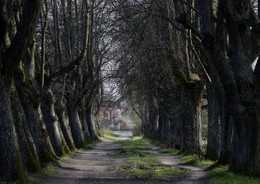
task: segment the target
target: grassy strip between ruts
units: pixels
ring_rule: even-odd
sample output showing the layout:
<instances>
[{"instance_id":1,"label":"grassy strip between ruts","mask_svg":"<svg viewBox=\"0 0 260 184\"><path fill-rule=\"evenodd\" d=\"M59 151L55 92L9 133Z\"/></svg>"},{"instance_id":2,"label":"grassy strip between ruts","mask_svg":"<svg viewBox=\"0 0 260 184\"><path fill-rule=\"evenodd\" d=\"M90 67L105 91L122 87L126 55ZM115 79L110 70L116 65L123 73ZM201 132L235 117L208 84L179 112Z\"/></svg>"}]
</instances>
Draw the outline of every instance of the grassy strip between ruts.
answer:
<instances>
[{"instance_id":1,"label":"grassy strip between ruts","mask_svg":"<svg viewBox=\"0 0 260 184\"><path fill-rule=\"evenodd\" d=\"M100 128L100 134L103 135L98 138L102 141L113 141L118 140L118 135L114 134L113 131L109 130L111 129L106 128L102 128L101 130Z\"/></svg>"},{"instance_id":2,"label":"grassy strip between ruts","mask_svg":"<svg viewBox=\"0 0 260 184\"><path fill-rule=\"evenodd\" d=\"M216 162L199 158L198 156L189 154L182 152L176 150L171 148L164 148L159 151L162 153L170 153L177 156L186 164L196 165L201 167L209 171L208 178L210 183L213 184L260 184L260 179L233 173L228 170L228 166L225 166L217 165Z\"/></svg>"},{"instance_id":3,"label":"grassy strip between ruts","mask_svg":"<svg viewBox=\"0 0 260 184\"><path fill-rule=\"evenodd\" d=\"M126 157L128 158L128 161L123 165L119 168L119 170L130 176L132 176L142 178L168 179L173 178L182 177L187 175L187 172L174 167L166 166L160 164L158 160L158 154L148 153L150 152L145 152L145 150L149 149L150 144L148 139L145 139L141 137L134 137L130 140L122 140L118 141L122 146L122 150L116 151L112 153L114 155Z\"/></svg>"}]
</instances>

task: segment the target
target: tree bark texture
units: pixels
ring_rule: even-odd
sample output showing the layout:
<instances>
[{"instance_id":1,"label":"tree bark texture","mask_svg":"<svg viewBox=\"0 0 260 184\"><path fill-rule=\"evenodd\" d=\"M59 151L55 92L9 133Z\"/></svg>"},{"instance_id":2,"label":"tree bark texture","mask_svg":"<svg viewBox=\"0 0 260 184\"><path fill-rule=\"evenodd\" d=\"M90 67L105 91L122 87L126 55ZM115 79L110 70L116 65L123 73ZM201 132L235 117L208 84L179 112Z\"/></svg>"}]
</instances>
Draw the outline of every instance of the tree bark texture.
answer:
<instances>
[{"instance_id":1,"label":"tree bark texture","mask_svg":"<svg viewBox=\"0 0 260 184\"><path fill-rule=\"evenodd\" d=\"M71 130L69 126L69 122L68 117L66 112L66 108L63 106L57 108L56 109L55 107L57 115L59 119L61 129L67 144L70 149L71 150L75 150L75 145L71 134Z\"/></svg>"},{"instance_id":2,"label":"tree bark texture","mask_svg":"<svg viewBox=\"0 0 260 184\"><path fill-rule=\"evenodd\" d=\"M15 88L12 89L11 99L13 114L15 127L17 133L18 141L24 164L27 170L31 172L36 172L40 170L40 164L36 148L35 143L32 136L25 117L24 111L21 105L17 92Z\"/></svg>"},{"instance_id":3,"label":"tree bark texture","mask_svg":"<svg viewBox=\"0 0 260 184\"><path fill-rule=\"evenodd\" d=\"M34 89L33 86L26 73L25 68L21 67L19 67L16 72L14 78L16 87L24 112L28 125L28 127L32 135L40 161L42 162L53 161L56 157L54 150L50 141L50 139L48 133L46 129L46 125L43 119L42 118L42 112L40 106L40 100L39 96L37 89Z\"/></svg>"},{"instance_id":4,"label":"tree bark texture","mask_svg":"<svg viewBox=\"0 0 260 184\"><path fill-rule=\"evenodd\" d=\"M25 169L20 150L18 142L18 138L16 133L13 114L11 106L11 92L13 85L12 79L5 80L7 79L1 77L0 80L0 102L1 100L0 107L0 162L0 181L10 181L20 178L25 171Z\"/></svg>"},{"instance_id":5,"label":"tree bark texture","mask_svg":"<svg viewBox=\"0 0 260 184\"><path fill-rule=\"evenodd\" d=\"M79 115L77 111L77 107L72 103L68 102L67 104L67 108L69 120L69 123L71 130L72 135L76 148L83 148L85 146L84 137L82 131L81 123L80 120Z\"/></svg>"},{"instance_id":6,"label":"tree bark texture","mask_svg":"<svg viewBox=\"0 0 260 184\"><path fill-rule=\"evenodd\" d=\"M208 129L207 148L206 157L209 159L214 160L218 160L220 153L220 147L221 143L220 136L221 129L220 125L221 121L220 107L221 109L219 102L218 97L216 93L217 88L211 85L212 86L207 86L207 91L208 111Z\"/></svg>"},{"instance_id":7,"label":"tree bark texture","mask_svg":"<svg viewBox=\"0 0 260 184\"><path fill-rule=\"evenodd\" d=\"M57 156L61 156L65 154L64 153L68 151L68 147L65 141L62 133L60 129L58 118L55 113L54 106L55 101L54 98L53 94L49 91L47 91L43 94L42 98L42 102L41 107L43 113L43 117L46 124L47 131L50 137L51 142Z\"/></svg>"}]
</instances>

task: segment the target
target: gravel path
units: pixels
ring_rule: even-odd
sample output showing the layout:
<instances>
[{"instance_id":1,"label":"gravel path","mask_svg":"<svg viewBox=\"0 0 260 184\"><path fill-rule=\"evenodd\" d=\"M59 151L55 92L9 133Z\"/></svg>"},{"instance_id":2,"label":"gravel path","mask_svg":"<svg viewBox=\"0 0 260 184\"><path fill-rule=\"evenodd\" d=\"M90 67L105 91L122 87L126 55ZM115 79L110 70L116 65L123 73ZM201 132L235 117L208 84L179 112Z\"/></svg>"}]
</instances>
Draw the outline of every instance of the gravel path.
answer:
<instances>
[{"instance_id":1,"label":"gravel path","mask_svg":"<svg viewBox=\"0 0 260 184\"><path fill-rule=\"evenodd\" d=\"M63 162L60 167L54 175L45 175L42 179L42 184L81 184L85 183L90 184L117 184L115 183L124 184L160 184L177 183L183 184L196 183L200 184L207 183L207 178L206 180L207 173L200 168L192 166L182 165L181 161L174 156L166 154L160 154L159 157L160 162L164 165L168 165L176 167L185 169L191 172L188 177L182 179L168 180L154 180L133 178L125 176L114 168L118 167L126 162L126 159L112 156L108 153L120 149L120 145L113 141L104 141L99 143L92 149L84 152L76 153L72 158L68 160ZM119 139L128 139L131 135L131 133L119 133ZM153 146L151 150L152 151L159 154L155 146Z\"/></svg>"}]
</instances>

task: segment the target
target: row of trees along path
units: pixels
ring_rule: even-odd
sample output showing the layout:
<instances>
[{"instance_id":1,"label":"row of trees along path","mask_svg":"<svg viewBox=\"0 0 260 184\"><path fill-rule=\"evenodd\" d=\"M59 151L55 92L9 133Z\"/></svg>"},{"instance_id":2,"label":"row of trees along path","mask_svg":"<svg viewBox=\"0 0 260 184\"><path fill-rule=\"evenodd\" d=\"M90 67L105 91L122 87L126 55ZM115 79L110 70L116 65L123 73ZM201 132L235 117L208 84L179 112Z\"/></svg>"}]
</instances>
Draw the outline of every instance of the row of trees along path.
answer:
<instances>
[{"instance_id":1,"label":"row of trees along path","mask_svg":"<svg viewBox=\"0 0 260 184\"><path fill-rule=\"evenodd\" d=\"M97 137L96 125L93 118L97 114L108 89L115 89L120 99L130 104L140 119L144 136L167 142L180 150L205 156L210 159L217 160L221 164L228 164L231 171L259 177L260 171L260 89L259 36L260 3L256 0L218 0L214 1L200 0L123 0L112 1L103 0L0 0L0 182L17 180L27 172L37 172L48 163L77 148L83 148Z\"/></svg>"},{"instance_id":2,"label":"row of trees along path","mask_svg":"<svg viewBox=\"0 0 260 184\"><path fill-rule=\"evenodd\" d=\"M105 141L97 143L91 150L77 153L70 159L61 164L60 168L56 171L54 175L49 175L43 176L41 183L51 184L90 183L94 184L97 183L106 183L110 184L119 183L126 184L130 183L143 184L147 183L155 184L160 183L164 184L171 183L178 183L182 184L193 183L204 184L208 183L207 178L207 172L200 168L194 166L188 165L182 165L182 163L179 159L172 155L159 153L158 150L159 148L153 145L150 145L151 149L141 150L135 150L145 153L149 152L154 154L159 155L159 159L160 165L185 169L188 173L188 175L184 177L179 177L169 176L172 178L158 179L153 179L145 177L141 178L130 176L120 171L118 168L126 163L127 159L126 157L118 156L111 154L116 151L122 151L121 145L114 140L105 140ZM116 133L119 137L115 140L122 140L131 139L132 133L130 132L118 132ZM125 151L131 151L126 149Z\"/></svg>"}]
</instances>

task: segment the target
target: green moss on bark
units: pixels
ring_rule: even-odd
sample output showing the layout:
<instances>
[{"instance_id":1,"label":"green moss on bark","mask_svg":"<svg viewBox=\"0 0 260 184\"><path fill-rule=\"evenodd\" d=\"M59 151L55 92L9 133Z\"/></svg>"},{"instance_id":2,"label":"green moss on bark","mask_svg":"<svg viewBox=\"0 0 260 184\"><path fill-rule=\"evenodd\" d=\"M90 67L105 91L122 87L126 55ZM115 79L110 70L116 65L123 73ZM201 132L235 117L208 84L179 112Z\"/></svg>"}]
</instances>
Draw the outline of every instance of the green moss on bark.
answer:
<instances>
[{"instance_id":1,"label":"green moss on bark","mask_svg":"<svg viewBox=\"0 0 260 184\"><path fill-rule=\"evenodd\" d=\"M26 173L26 169L25 169L24 165L20 152L19 152L17 153L16 153L15 157L15 161L16 161L14 166L11 180L16 180L21 179L24 174Z\"/></svg>"}]
</instances>

